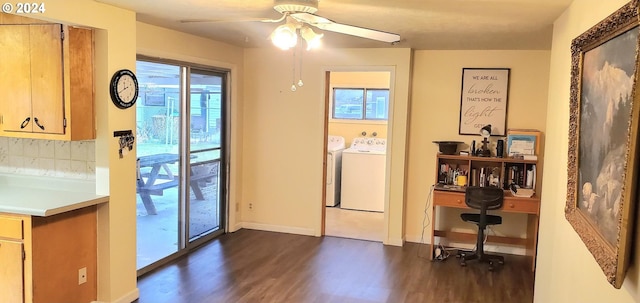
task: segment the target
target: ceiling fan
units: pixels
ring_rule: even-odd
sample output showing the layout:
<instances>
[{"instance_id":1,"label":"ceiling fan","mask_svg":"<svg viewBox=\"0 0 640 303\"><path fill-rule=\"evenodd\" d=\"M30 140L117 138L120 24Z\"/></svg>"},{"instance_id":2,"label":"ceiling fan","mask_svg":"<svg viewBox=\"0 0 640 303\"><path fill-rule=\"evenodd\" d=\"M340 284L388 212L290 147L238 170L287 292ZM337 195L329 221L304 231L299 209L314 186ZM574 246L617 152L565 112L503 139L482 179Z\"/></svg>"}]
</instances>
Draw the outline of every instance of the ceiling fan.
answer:
<instances>
[{"instance_id":1,"label":"ceiling fan","mask_svg":"<svg viewBox=\"0 0 640 303\"><path fill-rule=\"evenodd\" d=\"M201 19L181 20L182 23L205 22L241 22L246 21L273 22L277 23L286 20L286 23L278 27L273 33L271 39L278 46L284 49L288 49L289 44L296 45L291 39L297 39L296 30L299 30L300 34L307 42L309 46L318 41L322 36L314 33L312 30L304 25L309 25L319 29L344 34L390 43L394 45L400 41L400 35L361 27L338 23L315 14L318 9L318 0L274 0L274 9L283 15L278 19L249 18L244 19L208 20ZM284 33L287 39L282 46L277 44L277 40L281 38Z\"/></svg>"}]
</instances>

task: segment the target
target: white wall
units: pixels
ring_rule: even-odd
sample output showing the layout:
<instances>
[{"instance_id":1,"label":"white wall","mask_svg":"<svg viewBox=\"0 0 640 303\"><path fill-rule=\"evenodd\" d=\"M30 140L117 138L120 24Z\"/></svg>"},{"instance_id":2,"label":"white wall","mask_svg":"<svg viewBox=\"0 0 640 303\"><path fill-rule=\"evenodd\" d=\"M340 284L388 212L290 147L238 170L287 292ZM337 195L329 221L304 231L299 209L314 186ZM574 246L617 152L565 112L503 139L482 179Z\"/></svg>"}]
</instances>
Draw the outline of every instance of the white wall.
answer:
<instances>
[{"instance_id":1,"label":"white wall","mask_svg":"<svg viewBox=\"0 0 640 303\"><path fill-rule=\"evenodd\" d=\"M640 276L637 262L640 256L638 230L635 230L635 253L631 258L633 263L619 291L609 284L597 263L564 216L567 187L567 168L571 55L570 50L571 40L578 36L625 4L627 0L575 0L569 8L555 21L551 55L547 117L547 137L545 153L546 162L544 166L545 173L543 181L544 193L542 197L541 220L540 224L534 301L542 303L551 302L639 302Z\"/></svg>"},{"instance_id":2,"label":"white wall","mask_svg":"<svg viewBox=\"0 0 640 303\"><path fill-rule=\"evenodd\" d=\"M429 188L436 182L436 155L439 147L433 141L443 140L450 141L461 141L470 145L472 140L479 142L482 137L468 135L462 136L458 134L459 124L462 68L511 68L510 75L507 120L507 128L530 128L546 132L546 104L550 51L526 51L504 50L488 51L460 50L456 51L420 50L414 53L409 151L407 198L406 237L408 241L417 242L422 240L429 243L431 226L425 225L424 240L422 235L425 206L429 200ZM526 237L526 214L503 214L503 225L492 227L493 231L500 235ZM473 227L461 221L458 214L462 211L448 210L439 217L440 222L446 222L449 228L466 229L473 233ZM523 249L516 247L501 247L501 251L512 253L524 253ZM460 146L459 150L468 150L468 146L464 147ZM544 155L538 161L542 161L548 156ZM434 222L429 218L425 222ZM493 250L493 245L487 248ZM536 188L541 191L545 189Z\"/></svg>"},{"instance_id":3,"label":"white wall","mask_svg":"<svg viewBox=\"0 0 640 303\"><path fill-rule=\"evenodd\" d=\"M269 48L267 49L245 49L245 102L243 144L243 201L242 218L245 227L320 236L323 205L322 192L324 185L323 173L325 114L325 71L379 71L394 70L391 81L393 106L390 112L392 126L389 135L391 147L388 183L390 187L387 231L390 236L383 241L389 244L401 244L403 240L404 173L411 51L407 49L324 49L304 53L302 64L304 86L294 92L290 90L291 84L299 79L292 79L292 52Z\"/></svg>"}]
</instances>

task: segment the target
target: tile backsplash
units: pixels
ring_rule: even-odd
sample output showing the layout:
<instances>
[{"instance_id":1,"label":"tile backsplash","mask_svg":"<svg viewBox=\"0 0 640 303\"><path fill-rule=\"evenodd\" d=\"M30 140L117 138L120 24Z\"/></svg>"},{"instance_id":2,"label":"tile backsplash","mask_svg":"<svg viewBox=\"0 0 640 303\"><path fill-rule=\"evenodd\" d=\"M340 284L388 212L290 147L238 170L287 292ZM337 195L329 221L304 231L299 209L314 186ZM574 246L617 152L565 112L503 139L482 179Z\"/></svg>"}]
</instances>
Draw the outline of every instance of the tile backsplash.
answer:
<instances>
[{"instance_id":1,"label":"tile backsplash","mask_svg":"<svg viewBox=\"0 0 640 303\"><path fill-rule=\"evenodd\" d=\"M95 180L95 141L62 141L31 139L14 138L0 137L0 173L10 173L28 175L58 177L73 179L82 179Z\"/></svg>"}]
</instances>

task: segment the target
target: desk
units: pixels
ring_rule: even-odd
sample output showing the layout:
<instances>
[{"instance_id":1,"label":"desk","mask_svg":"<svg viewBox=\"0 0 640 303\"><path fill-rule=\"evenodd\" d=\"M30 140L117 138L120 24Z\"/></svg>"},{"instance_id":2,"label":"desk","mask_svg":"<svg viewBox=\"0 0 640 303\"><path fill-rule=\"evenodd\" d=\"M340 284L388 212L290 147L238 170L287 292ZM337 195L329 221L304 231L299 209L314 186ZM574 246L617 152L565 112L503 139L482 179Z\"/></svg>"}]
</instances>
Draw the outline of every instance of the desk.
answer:
<instances>
[{"instance_id":1,"label":"desk","mask_svg":"<svg viewBox=\"0 0 640 303\"><path fill-rule=\"evenodd\" d=\"M510 213L518 213L527 214L527 238L519 238L488 235L487 242L524 246L526 250L526 255L532 257L532 271L535 266L539 214L540 198L536 196L528 198L518 197L514 197L510 191L505 191L505 195L503 207L499 211ZM437 212L439 208L451 208L468 209L472 212L479 212L479 210L471 209L467 207L464 201L464 192L441 190L436 187L433 193L431 235L432 250L430 257L432 261L434 257L435 237L440 237L449 239L453 241L475 243L477 235L477 233L471 233L457 232L445 230L439 230L438 225L439 221Z\"/></svg>"},{"instance_id":2,"label":"desk","mask_svg":"<svg viewBox=\"0 0 640 303\"><path fill-rule=\"evenodd\" d=\"M178 162L179 158L179 154L163 153L139 157L137 164L137 190L148 214L153 215L157 214L151 195L158 195L162 196L164 190L170 188L178 186L180 181L178 176L173 174L168 165ZM217 177L219 160L206 162L196 163L191 164L190 169L189 184L197 200L204 200L204 196L200 187L199 181ZM150 173L142 173L140 169L145 167L151 167ZM160 174L162 169L165 174Z\"/></svg>"}]
</instances>

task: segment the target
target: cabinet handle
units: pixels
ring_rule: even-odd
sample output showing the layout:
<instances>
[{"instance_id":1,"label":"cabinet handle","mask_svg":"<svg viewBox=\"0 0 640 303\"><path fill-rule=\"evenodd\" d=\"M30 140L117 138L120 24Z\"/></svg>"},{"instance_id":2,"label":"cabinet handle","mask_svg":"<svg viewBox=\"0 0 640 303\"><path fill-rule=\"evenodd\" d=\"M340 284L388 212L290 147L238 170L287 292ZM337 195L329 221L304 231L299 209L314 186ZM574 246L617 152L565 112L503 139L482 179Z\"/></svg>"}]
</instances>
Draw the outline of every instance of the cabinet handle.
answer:
<instances>
[{"instance_id":1,"label":"cabinet handle","mask_svg":"<svg viewBox=\"0 0 640 303\"><path fill-rule=\"evenodd\" d=\"M462 202L462 200L458 199L457 202L459 204L463 203Z\"/></svg>"},{"instance_id":2,"label":"cabinet handle","mask_svg":"<svg viewBox=\"0 0 640 303\"><path fill-rule=\"evenodd\" d=\"M27 126L30 121L30 119L32 118L28 117L21 123L20 128L23 129Z\"/></svg>"},{"instance_id":3,"label":"cabinet handle","mask_svg":"<svg viewBox=\"0 0 640 303\"><path fill-rule=\"evenodd\" d=\"M35 124L42 130L45 130L45 127L43 125L39 124L38 118L36 116L34 119Z\"/></svg>"},{"instance_id":4,"label":"cabinet handle","mask_svg":"<svg viewBox=\"0 0 640 303\"><path fill-rule=\"evenodd\" d=\"M512 203L510 203L509 206L510 208L514 208L514 204Z\"/></svg>"}]
</instances>

